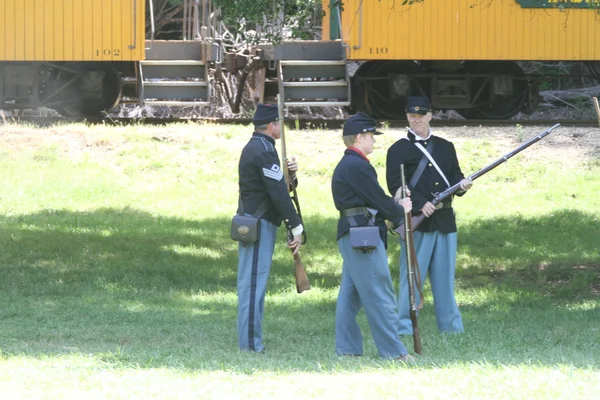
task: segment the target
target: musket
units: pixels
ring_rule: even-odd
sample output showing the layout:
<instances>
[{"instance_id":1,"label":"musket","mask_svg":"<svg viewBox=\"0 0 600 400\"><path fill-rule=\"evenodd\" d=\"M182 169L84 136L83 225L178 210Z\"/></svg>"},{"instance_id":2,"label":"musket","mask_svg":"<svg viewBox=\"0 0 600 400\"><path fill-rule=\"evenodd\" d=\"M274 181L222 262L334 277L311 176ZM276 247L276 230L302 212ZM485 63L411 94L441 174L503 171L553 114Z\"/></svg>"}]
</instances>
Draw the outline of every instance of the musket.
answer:
<instances>
[{"instance_id":1,"label":"musket","mask_svg":"<svg viewBox=\"0 0 600 400\"><path fill-rule=\"evenodd\" d=\"M423 294L421 288L421 279L420 272L413 241L411 221L411 211L405 214L405 221L404 226L406 242L406 251L408 283L409 307L409 312L413 330L413 342L414 350L417 354L421 354L422 350L420 333L418 324L417 311L423 307ZM406 198L406 185L404 171L404 164L401 164L402 192L402 198ZM419 292L420 303L417 306L415 295L415 285Z\"/></svg>"},{"instance_id":2,"label":"musket","mask_svg":"<svg viewBox=\"0 0 600 400\"><path fill-rule=\"evenodd\" d=\"M277 95L279 121L281 137L282 159L282 168L284 172L285 181L288 191L292 192L291 198L294 204L301 221L302 221L302 217L296 188L296 184L294 180L290 178L287 166L287 156L285 134L285 126L283 116L283 108L284 108L282 92L280 87L280 94ZM294 259L294 273L296 284L297 293L300 293L311 288L309 280L300 256L299 252L293 255ZM289 243L293 239L293 235L290 228L288 228L287 239ZM304 230L302 236L302 244L306 243L306 235ZM279 62L278 73L282 75L281 65ZM280 86L283 81L280 75Z\"/></svg>"},{"instance_id":3,"label":"musket","mask_svg":"<svg viewBox=\"0 0 600 400\"><path fill-rule=\"evenodd\" d=\"M541 140L555 129L561 126L560 124L556 124L530 140L508 153L476 172L469 176L468 179L472 181L482 176L506 161L535 143ZM453 195L460 190L460 183L458 183L440 193L434 193L434 198L430 201L435 207L445 199ZM422 214L412 217L411 221L413 229L416 229L423 221L426 217ZM405 239L405 229L403 224L394 231L399 234L404 241Z\"/></svg>"}]
</instances>

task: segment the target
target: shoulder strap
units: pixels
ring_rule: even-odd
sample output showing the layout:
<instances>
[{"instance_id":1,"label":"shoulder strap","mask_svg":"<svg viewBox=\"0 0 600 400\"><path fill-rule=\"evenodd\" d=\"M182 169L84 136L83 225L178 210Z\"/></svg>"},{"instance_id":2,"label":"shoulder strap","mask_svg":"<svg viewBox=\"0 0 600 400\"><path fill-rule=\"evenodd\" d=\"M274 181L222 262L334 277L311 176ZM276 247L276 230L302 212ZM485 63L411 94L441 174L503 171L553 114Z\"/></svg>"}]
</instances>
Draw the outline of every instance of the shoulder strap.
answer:
<instances>
[{"instance_id":1,"label":"shoulder strap","mask_svg":"<svg viewBox=\"0 0 600 400\"><path fill-rule=\"evenodd\" d=\"M410 188L414 188L424 171L430 154L433 150L434 144L434 140L430 140L426 150L423 146L415 142L415 144L424 154L419 163L409 183Z\"/></svg>"},{"instance_id":2,"label":"shoulder strap","mask_svg":"<svg viewBox=\"0 0 600 400\"><path fill-rule=\"evenodd\" d=\"M257 210L254 215L254 217L258 219L261 218L268 209L269 208L267 204L267 199L265 199L261 205Z\"/></svg>"},{"instance_id":3,"label":"shoulder strap","mask_svg":"<svg viewBox=\"0 0 600 400\"><path fill-rule=\"evenodd\" d=\"M420 149L433 165L436 169L447 185L449 187L451 186L448 181L444 174L439 167L436 162L431 155L421 144L417 143L414 144ZM433 140L430 140L430 146L433 142ZM429 149L429 144L428 147Z\"/></svg>"},{"instance_id":4,"label":"shoulder strap","mask_svg":"<svg viewBox=\"0 0 600 400\"><path fill-rule=\"evenodd\" d=\"M238 214L240 215L244 215L243 204L241 197L241 191L239 192L238 203Z\"/></svg>"},{"instance_id":5,"label":"shoulder strap","mask_svg":"<svg viewBox=\"0 0 600 400\"><path fill-rule=\"evenodd\" d=\"M268 209L269 208L267 204L267 199L265 199L260 206L256 211L254 215L254 217L258 219L261 218ZM238 207L239 211L239 215L244 215L243 203L241 197L241 192L239 192Z\"/></svg>"}]
</instances>

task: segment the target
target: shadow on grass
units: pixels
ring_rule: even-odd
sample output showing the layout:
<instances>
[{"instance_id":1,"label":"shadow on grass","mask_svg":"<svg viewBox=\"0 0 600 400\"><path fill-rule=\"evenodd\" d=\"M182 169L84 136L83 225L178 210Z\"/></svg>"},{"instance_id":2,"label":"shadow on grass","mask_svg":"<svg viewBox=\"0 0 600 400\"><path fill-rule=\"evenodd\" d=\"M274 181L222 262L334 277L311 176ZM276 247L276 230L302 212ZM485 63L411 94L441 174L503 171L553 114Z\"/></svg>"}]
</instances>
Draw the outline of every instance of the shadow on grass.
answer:
<instances>
[{"instance_id":1,"label":"shadow on grass","mask_svg":"<svg viewBox=\"0 0 600 400\"><path fill-rule=\"evenodd\" d=\"M85 284L100 288L117 285L122 289L164 291L202 292L207 293L228 291L235 292L237 271L237 243L229 238L230 218L212 218L193 220L157 216L131 209L101 209L91 212L75 212L56 210L15 217L0 217L0 260L7 275L16 274L9 287L19 285L21 294L47 292L56 287L59 291L67 284ZM285 229L280 229L271 274L269 290L277 292L293 288L293 260L285 245ZM309 235L310 245L305 252L328 253L331 248L336 254L335 232L323 223L309 221L309 225L316 227ZM337 272L315 274L313 278L327 287L338 285Z\"/></svg>"},{"instance_id":2,"label":"shadow on grass","mask_svg":"<svg viewBox=\"0 0 600 400\"><path fill-rule=\"evenodd\" d=\"M573 300L598 299L600 291L600 219L594 214L575 211L560 211L549 215L526 217L518 217L487 219L462 227L459 234L459 253L467 255L468 260L458 273L465 288L476 287L486 283L495 285L506 284L513 289L526 289L535 290L540 294L549 294L556 300Z\"/></svg>"},{"instance_id":3,"label":"shadow on grass","mask_svg":"<svg viewBox=\"0 0 600 400\"><path fill-rule=\"evenodd\" d=\"M269 351L264 358L237 352L236 315L236 294L237 244L229 239L229 217L197 220L163 217L131 209L102 209L90 212L52 210L31 215L0 217L0 298L5 305L0 312L2 357L12 354L42 355L93 354L103 361L128 366L186 368L202 370L252 370L258 369L314 370L316 364L338 370L341 361L333 355L335 299L341 265L335 241L336 219L310 216L305 220L310 240L302 254L315 290L299 297L287 295L294 290L291 255L284 245L283 228L273 263L266 306L265 333ZM598 300L592 289L582 295L558 291L546 297L539 271L530 278L525 267L540 266L561 272L567 281L574 266L597 268L600 261L592 232L600 232L600 222L589 215L567 212L535 219L497 219L464 226L460 234L460 251L479 261L492 260L496 265L470 265L458 274L460 290L472 290L487 284L494 289L481 301L461 307L468 334L449 338L437 333L431 304L423 310L423 339L433 362L471 362L526 363L532 360L549 366L560 362L560 353L581 354L570 362L577 366L589 366L588 358L599 356L586 336L574 340L582 330L593 329L592 322L598 320L598 304L587 308L555 309L555 301ZM534 340L532 353L516 352L498 358L494 342L517 344ZM357 369L356 363L343 361L340 368ZM397 260L397 244L391 244L391 259ZM367 355L376 356L372 343L367 345ZM366 341L370 336L362 316ZM397 279L397 265L393 263L393 277ZM498 336L505 329L510 339ZM547 351L547 346L559 346L558 350ZM597 273L590 282L597 284Z\"/></svg>"}]
</instances>

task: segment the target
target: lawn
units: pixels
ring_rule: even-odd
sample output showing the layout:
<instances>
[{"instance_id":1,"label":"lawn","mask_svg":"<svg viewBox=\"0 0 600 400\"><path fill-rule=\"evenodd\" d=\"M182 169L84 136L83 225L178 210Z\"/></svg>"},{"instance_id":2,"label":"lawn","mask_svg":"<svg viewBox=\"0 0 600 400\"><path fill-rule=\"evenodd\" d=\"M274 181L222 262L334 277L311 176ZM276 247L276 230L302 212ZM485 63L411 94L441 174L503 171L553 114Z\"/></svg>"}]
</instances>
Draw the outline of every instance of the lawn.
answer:
<instances>
[{"instance_id":1,"label":"lawn","mask_svg":"<svg viewBox=\"0 0 600 400\"><path fill-rule=\"evenodd\" d=\"M288 153L297 157L300 167L298 192L309 239L301 254L314 288L300 295L295 292L292 258L284 245L285 233L280 229L265 307L265 354L242 353L237 348L236 319L237 244L229 239L230 220L237 206L237 164L240 152L252 132L252 127L191 124L152 126L141 124L125 126L71 124L42 128L19 125L0 125L0 391L6 399L309 399L456 399L594 399L600 396L600 141L597 128L563 128L478 180L470 193L456 201L459 235L456 292L466 331L463 335L444 335L437 332L431 295L428 287L420 322L424 353L413 367L379 359L363 313L359 316L365 339L365 357L344 359L334 355L334 315L342 261L335 243L337 216L330 193L330 176L343 151L340 131L288 130ZM546 128L516 128L439 128L440 135L454 141L465 175L469 175ZM386 128L370 158L384 184L386 150L404 132ZM398 280L399 244L390 236L389 259L395 286ZM403 337L405 344L412 351L412 337Z\"/></svg>"}]
</instances>

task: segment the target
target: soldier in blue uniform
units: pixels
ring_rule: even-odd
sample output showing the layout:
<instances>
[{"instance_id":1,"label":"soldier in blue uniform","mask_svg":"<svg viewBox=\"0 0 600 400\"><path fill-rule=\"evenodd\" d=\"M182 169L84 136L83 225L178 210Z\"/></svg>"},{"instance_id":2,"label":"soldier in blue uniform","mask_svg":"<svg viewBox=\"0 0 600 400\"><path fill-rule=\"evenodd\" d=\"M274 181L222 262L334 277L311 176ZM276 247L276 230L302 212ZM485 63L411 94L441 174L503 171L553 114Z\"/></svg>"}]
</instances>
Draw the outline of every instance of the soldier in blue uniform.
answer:
<instances>
[{"instance_id":1,"label":"soldier in blue uniform","mask_svg":"<svg viewBox=\"0 0 600 400\"><path fill-rule=\"evenodd\" d=\"M242 152L239 162L239 187L243 212L254 215L259 209L265 210L260 219L260 237L255 243L247 244L240 242L238 252L239 257L237 286L238 302L238 336L240 349L260 352L264 352L262 328L265 295L274 249L277 230L283 220L287 228L292 230L293 238L287 245L296 254L301 246L301 237L303 226L290 197L274 141L280 138L278 107L273 105L258 104L253 120L255 131ZM286 167L290 173L290 178L295 180L295 173L299 169L293 157Z\"/></svg>"},{"instance_id":2,"label":"soldier in blue uniform","mask_svg":"<svg viewBox=\"0 0 600 400\"><path fill-rule=\"evenodd\" d=\"M462 320L454 295L454 287L457 241L457 227L451 198L445 200L436 207L430 202L434 197L433 193L441 192L447 188L460 182L461 190L457 193L460 197L471 187L472 182L464 177L461 171L454 146L451 142L432 134L429 125L432 115L429 99L423 96L411 96L408 100L406 112L410 127L407 136L400 139L390 147L387 154L386 171L387 186L392 195L396 195L401 185L401 173L400 165L404 164L405 172L413 203L412 211L414 215L423 214L427 217L413 233L414 243L422 280L429 274L435 309L438 328L441 332L459 333L464 332ZM406 265L405 242L401 241L402 250L400 257L400 281L398 299L398 305L400 316L399 333L409 335L413 333L411 321L409 317L409 300ZM419 293L415 291L416 301L419 302Z\"/></svg>"},{"instance_id":3,"label":"soldier in blue uniform","mask_svg":"<svg viewBox=\"0 0 600 400\"><path fill-rule=\"evenodd\" d=\"M343 139L347 148L332 177L332 192L335 205L340 213L337 232L338 248L343 258L342 277L336 308L335 339L336 354L357 356L363 354L362 334L356 319L359 310L364 307L371 332L380 355L384 358L412 361L413 359L399 338L397 330L398 318L397 308L386 251L386 219L397 226L403 221L405 210L410 210L411 204L410 197L397 202L386 194L378 183L377 174L367 157L372 152L375 141L374 135L382 134L375 129L375 121L365 114L359 113L350 117L345 123L343 129ZM370 219L378 228L375 233L375 248L369 252L364 252L353 247L349 235L350 226L368 226Z\"/></svg>"}]
</instances>

